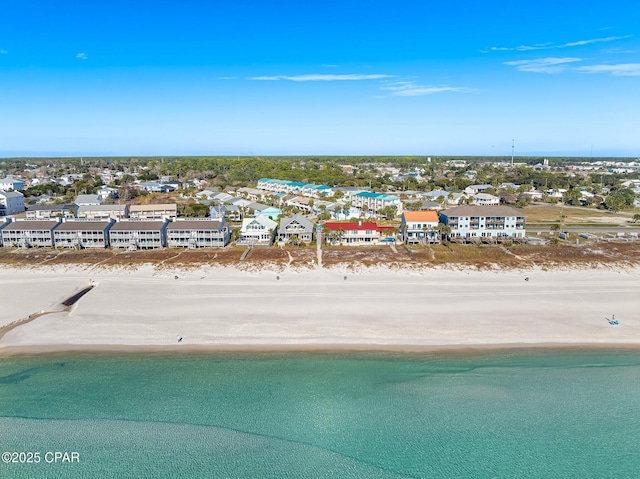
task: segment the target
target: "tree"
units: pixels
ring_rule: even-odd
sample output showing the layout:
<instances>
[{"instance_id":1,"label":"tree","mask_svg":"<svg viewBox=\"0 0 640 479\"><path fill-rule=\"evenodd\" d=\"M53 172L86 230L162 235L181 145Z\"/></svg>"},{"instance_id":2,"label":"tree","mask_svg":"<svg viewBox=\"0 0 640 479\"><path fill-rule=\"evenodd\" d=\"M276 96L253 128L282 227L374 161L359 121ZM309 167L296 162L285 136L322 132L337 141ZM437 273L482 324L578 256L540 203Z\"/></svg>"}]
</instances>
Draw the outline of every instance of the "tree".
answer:
<instances>
[{"instance_id":1,"label":"tree","mask_svg":"<svg viewBox=\"0 0 640 479\"><path fill-rule=\"evenodd\" d=\"M609 195L605 200L605 204L608 209L612 211L618 211L625 208L632 207L635 202L635 194L632 189L626 188L620 188Z\"/></svg>"},{"instance_id":2,"label":"tree","mask_svg":"<svg viewBox=\"0 0 640 479\"><path fill-rule=\"evenodd\" d=\"M451 227L443 223L439 223L438 226L441 236L442 239L448 238L451 233Z\"/></svg>"},{"instance_id":3,"label":"tree","mask_svg":"<svg viewBox=\"0 0 640 479\"><path fill-rule=\"evenodd\" d=\"M397 207L395 206L389 205L382 208L377 212L380 214L386 219L388 220L392 220L395 216L397 211Z\"/></svg>"},{"instance_id":4,"label":"tree","mask_svg":"<svg viewBox=\"0 0 640 479\"><path fill-rule=\"evenodd\" d=\"M581 191L577 188L569 188L563 195L563 202L567 204L576 205L580 205L580 201L582 197Z\"/></svg>"}]
</instances>

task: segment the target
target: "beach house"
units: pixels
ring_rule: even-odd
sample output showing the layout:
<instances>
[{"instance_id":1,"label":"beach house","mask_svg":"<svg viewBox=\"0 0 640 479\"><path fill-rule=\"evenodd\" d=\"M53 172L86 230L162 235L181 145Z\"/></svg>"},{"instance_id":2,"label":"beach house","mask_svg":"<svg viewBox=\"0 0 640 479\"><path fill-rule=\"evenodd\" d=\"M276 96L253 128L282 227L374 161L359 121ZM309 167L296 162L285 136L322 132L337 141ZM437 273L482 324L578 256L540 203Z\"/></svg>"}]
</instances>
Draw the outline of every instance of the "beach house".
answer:
<instances>
[{"instance_id":1,"label":"beach house","mask_svg":"<svg viewBox=\"0 0 640 479\"><path fill-rule=\"evenodd\" d=\"M245 218L243 221L239 237L235 244L242 245L267 246L271 245L277 231L277 223L265 216L260 215L253 218Z\"/></svg>"},{"instance_id":2,"label":"beach house","mask_svg":"<svg viewBox=\"0 0 640 479\"><path fill-rule=\"evenodd\" d=\"M0 181L0 191L13 191L22 189L24 186L24 182L20 180L13 178L2 178Z\"/></svg>"},{"instance_id":3,"label":"beach house","mask_svg":"<svg viewBox=\"0 0 640 479\"><path fill-rule=\"evenodd\" d=\"M525 238L525 215L513 208L505 206L459 206L440 212L441 222L449 228L448 238L497 238L502 237Z\"/></svg>"},{"instance_id":4,"label":"beach house","mask_svg":"<svg viewBox=\"0 0 640 479\"><path fill-rule=\"evenodd\" d=\"M480 206L485 206L498 205L500 202L500 198L496 196L486 193L479 193L473 196L473 205Z\"/></svg>"},{"instance_id":5,"label":"beach house","mask_svg":"<svg viewBox=\"0 0 640 479\"><path fill-rule=\"evenodd\" d=\"M433 210L424 210L420 211L404 211L401 218L400 231L400 236L405 243L412 244L426 244L439 243L439 216L437 211Z\"/></svg>"},{"instance_id":6,"label":"beach house","mask_svg":"<svg viewBox=\"0 0 640 479\"><path fill-rule=\"evenodd\" d=\"M326 222L324 226L326 232L325 237L327 242L331 244L354 245L375 245L380 244L383 239L392 237L394 226L380 226L375 222L367 222L359 221L357 222Z\"/></svg>"},{"instance_id":7,"label":"beach house","mask_svg":"<svg viewBox=\"0 0 640 479\"><path fill-rule=\"evenodd\" d=\"M12 215L21 213L25 211L24 199L24 195L17 191L0 191L0 217Z\"/></svg>"},{"instance_id":8,"label":"beach house","mask_svg":"<svg viewBox=\"0 0 640 479\"><path fill-rule=\"evenodd\" d=\"M224 247L229 243L230 237L230 224L223 219L218 219L214 220L206 218L190 218L188 219L178 219L167 224L167 247L174 247L195 248L210 247Z\"/></svg>"},{"instance_id":9,"label":"beach house","mask_svg":"<svg viewBox=\"0 0 640 479\"><path fill-rule=\"evenodd\" d=\"M127 219L116 222L109 230L109 245L113 248L127 248L131 250L144 249L157 249L166 246L166 234L167 222L163 220L135 220Z\"/></svg>"},{"instance_id":10,"label":"beach house","mask_svg":"<svg viewBox=\"0 0 640 479\"><path fill-rule=\"evenodd\" d=\"M62 221L53 231L54 245L57 248L106 248L108 245L108 232L110 228L114 223L112 219L104 221L98 220L67 219Z\"/></svg>"},{"instance_id":11,"label":"beach house","mask_svg":"<svg viewBox=\"0 0 640 479\"><path fill-rule=\"evenodd\" d=\"M309 243L313 240L314 228L313 222L303 216L297 214L291 217L281 218L278 230L278 238L280 242L287 243Z\"/></svg>"}]
</instances>

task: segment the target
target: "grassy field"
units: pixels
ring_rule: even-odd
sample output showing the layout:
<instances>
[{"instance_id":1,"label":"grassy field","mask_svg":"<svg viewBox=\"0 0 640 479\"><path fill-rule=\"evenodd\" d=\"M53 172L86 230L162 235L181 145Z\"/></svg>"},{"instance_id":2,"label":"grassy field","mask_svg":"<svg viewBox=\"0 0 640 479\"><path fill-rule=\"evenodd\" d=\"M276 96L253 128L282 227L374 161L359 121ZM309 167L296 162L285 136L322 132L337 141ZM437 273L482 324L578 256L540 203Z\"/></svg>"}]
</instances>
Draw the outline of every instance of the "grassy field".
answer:
<instances>
[{"instance_id":1,"label":"grassy field","mask_svg":"<svg viewBox=\"0 0 640 479\"><path fill-rule=\"evenodd\" d=\"M522 209L526 217L526 222L528 225L535 224L544 224L557 223L561 222L563 214L565 216L564 221L565 224L587 224L591 223L598 224L626 224L632 220L630 216L618 213L611 213L603 210L575 208L556 205L531 205Z\"/></svg>"}]
</instances>

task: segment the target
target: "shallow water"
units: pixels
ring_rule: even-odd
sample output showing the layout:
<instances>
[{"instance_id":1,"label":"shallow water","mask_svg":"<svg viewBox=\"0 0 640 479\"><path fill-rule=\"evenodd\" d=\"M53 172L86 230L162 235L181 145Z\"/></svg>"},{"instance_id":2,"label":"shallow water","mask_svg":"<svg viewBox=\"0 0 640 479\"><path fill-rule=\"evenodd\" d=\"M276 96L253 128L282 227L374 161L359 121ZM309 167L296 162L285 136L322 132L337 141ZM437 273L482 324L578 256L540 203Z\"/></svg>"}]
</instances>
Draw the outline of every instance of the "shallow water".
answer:
<instances>
[{"instance_id":1,"label":"shallow water","mask_svg":"<svg viewBox=\"0 0 640 479\"><path fill-rule=\"evenodd\" d=\"M169 478L214 477L336 477L341 478L436 477L637 477L640 465L640 352L602 351L525 351L475 354L374 355L370 354L204 355L58 355L0 358L0 442L2 451L41 452L41 463L0 463L0 477L165 477ZM80 462L47 463L45 452L78 452Z\"/></svg>"}]
</instances>

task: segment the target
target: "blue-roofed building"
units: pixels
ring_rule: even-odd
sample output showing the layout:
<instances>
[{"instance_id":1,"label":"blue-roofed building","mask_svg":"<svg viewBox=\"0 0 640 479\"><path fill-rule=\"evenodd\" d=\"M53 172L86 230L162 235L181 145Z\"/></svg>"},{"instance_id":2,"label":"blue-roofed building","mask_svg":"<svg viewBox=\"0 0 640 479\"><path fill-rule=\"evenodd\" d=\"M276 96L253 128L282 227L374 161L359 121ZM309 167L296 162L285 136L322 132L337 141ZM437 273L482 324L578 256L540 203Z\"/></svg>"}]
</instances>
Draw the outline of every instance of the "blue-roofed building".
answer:
<instances>
[{"instance_id":1,"label":"blue-roofed building","mask_svg":"<svg viewBox=\"0 0 640 479\"><path fill-rule=\"evenodd\" d=\"M398 216L402 214L403 210L402 202L398 196L380 193L366 192L361 192L352 196L352 205L366 214L377 216L380 214L379 211L390 206L396 208L396 215Z\"/></svg>"},{"instance_id":2,"label":"blue-roofed building","mask_svg":"<svg viewBox=\"0 0 640 479\"><path fill-rule=\"evenodd\" d=\"M329 185L318 185L310 183L305 183L294 181L266 178L261 178L257 183L257 188L280 193L287 193L315 197L321 197L323 193L326 196L333 196L333 191Z\"/></svg>"}]
</instances>

